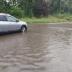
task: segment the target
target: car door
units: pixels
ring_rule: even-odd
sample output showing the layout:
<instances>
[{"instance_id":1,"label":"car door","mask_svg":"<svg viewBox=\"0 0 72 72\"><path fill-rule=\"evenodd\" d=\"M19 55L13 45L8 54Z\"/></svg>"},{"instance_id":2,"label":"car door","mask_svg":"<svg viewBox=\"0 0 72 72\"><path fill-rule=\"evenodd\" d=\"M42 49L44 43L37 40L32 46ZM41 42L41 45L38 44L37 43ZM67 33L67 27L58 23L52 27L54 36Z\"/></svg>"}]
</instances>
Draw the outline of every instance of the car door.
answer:
<instances>
[{"instance_id":1,"label":"car door","mask_svg":"<svg viewBox=\"0 0 72 72\"><path fill-rule=\"evenodd\" d=\"M21 26L16 18L10 15L8 17L7 15L8 26L8 30L11 31L19 30Z\"/></svg>"},{"instance_id":2,"label":"car door","mask_svg":"<svg viewBox=\"0 0 72 72\"><path fill-rule=\"evenodd\" d=\"M8 31L8 26L7 19L5 15L0 15L0 32L4 32Z\"/></svg>"}]
</instances>

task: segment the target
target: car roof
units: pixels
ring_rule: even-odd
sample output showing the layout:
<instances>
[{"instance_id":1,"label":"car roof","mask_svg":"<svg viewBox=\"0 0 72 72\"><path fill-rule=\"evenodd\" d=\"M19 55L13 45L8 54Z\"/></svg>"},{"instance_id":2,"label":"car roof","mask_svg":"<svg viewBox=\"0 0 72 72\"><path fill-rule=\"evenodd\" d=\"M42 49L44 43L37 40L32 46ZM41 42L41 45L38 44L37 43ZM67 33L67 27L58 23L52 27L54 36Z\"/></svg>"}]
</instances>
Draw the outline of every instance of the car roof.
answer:
<instances>
[{"instance_id":1,"label":"car roof","mask_svg":"<svg viewBox=\"0 0 72 72\"><path fill-rule=\"evenodd\" d=\"M0 13L0 15L9 16L10 16L10 14L4 13Z\"/></svg>"}]
</instances>

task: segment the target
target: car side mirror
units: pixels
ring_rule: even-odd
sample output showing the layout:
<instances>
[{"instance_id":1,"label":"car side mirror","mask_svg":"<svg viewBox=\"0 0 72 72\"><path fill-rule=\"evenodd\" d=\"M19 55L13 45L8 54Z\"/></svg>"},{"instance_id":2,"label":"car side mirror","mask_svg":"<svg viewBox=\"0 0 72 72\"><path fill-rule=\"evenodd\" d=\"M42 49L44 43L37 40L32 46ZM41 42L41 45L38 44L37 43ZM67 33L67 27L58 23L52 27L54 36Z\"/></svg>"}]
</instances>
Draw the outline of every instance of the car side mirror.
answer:
<instances>
[{"instance_id":1,"label":"car side mirror","mask_svg":"<svg viewBox=\"0 0 72 72\"><path fill-rule=\"evenodd\" d=\"M16 20L16 22L19 22L19 20Z\"/></svg>"}]
</instances>

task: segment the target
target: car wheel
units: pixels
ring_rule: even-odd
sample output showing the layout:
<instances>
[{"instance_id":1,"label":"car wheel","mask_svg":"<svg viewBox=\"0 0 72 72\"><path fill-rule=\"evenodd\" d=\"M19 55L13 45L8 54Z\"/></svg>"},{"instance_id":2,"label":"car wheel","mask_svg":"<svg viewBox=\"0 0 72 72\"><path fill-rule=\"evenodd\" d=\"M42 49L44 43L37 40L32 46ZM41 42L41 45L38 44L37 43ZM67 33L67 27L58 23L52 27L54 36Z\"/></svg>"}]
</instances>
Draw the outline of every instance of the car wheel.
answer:
<instances>
[{"instance_id":1,"label":"car wheel","mask_svg":"<svg viewBox=\"0 0 72 72\"><path fill-rule=\"evenodd\" d=\"M21 32L27 32L27 27L26 26L22 26L21 28Z\"/></svg>"}]
</instances>

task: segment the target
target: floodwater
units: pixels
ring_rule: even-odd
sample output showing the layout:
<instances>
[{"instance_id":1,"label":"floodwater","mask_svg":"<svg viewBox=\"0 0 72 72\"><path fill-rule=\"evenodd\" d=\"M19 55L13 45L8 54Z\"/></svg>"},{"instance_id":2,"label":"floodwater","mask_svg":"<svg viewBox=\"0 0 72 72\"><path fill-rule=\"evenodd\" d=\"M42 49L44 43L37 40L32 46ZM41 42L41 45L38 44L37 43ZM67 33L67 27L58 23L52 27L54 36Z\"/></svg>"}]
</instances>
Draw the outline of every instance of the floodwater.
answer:
<instances>
[{"instance_id":1,"label":"floodwater","mask_svg":"<svg viewBox=\"0 0 72 72\"><path fill-rule=\"evenodd\" d=\"M72 72L72 25L64 24L65 25L61 24L63 25L29 25L29 27L27 28L29 28L27 33L17 33L4 35L0 36L0 72Z\"/></svg>"}]
</instances>

